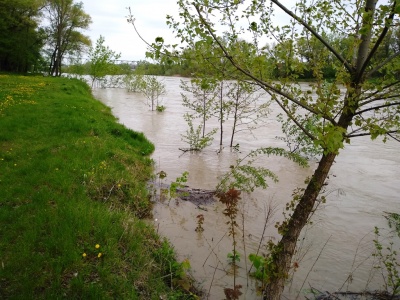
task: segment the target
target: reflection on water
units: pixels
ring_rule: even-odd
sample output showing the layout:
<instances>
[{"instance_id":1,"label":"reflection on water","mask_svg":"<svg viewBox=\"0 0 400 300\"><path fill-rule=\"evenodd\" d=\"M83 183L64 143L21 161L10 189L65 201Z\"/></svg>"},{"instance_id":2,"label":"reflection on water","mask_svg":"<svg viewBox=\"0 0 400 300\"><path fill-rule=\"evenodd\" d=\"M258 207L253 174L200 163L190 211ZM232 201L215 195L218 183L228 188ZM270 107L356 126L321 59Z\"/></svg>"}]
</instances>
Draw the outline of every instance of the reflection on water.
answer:
<instances>
[{"instance_id":1,"label":"reflection on water","mask_svg":"<svg viewBox=\"0 0 400 300\"><path fill-rule=\"evenodd\" d=\"M386 221L382 216L383 211L399 212L400 166L399 144L390 141L385 144L361 136L341 151L331 171L326 189L327 203L320 206L312 218L312 223L304 230L295 259L299 266L285 289L285 295L288 299L303 298L311 286L323 291L358 291L366 288L377 289L382 287L381 277L373 267L373 226L387 227ZM280 124L275 120L276 106L265 127L257 129L253 136L245 132L237 133L237 141L240 145L240 152L230 151L228 146L220 152L217 141L201 153L183 153L178 149L188 147L181 140L181 134L186 133L186 124L183 118L185 109L181 104L179 78L164 77L168 92L163 100L167 110L162 113L150 111L143 96L120 89L94 89L93 94L111 108L115 116L125 125L134 130L143 132L155 144L156 149L152 157L156 163L157 171L164 170L167 174L166 183L171 182L185 171L189 172L188 185L195 188L214 189L219 176L229 169L230 165L245 153L259 147L286 146L274 137L281 135ZM224 299L223 288L233 286L233 277L227 256L232 250L232 239L228 234L227 220L222 214L223 206L219 203L200 208L189 202L174 200L156 204L154 209L155 225L160 234L168 238L176 248L180 260L188 258L192 267L192 274L206 292L210 291L209 299ZM275 222L283 219L282 213L286 203L291 199L292 191L297 187L303 187L305 178L313 172L316 162L310 162L310 168L301 168L292 162L280 157L261 157L257 163L266 166L279 176L279 183L271 183L266 191L257 190L251 195L243 195L238 219L239 229L238 251L241 257L237 282L242 285L243 299L260 299L256 291L257 282L245 275L253 270L246 258L251 253L266 253L265 241L271 239L276 241L279 237L274 226ZM204 215L203 233L195 232L198 214ZM266 225L266 217L270 209L275 212ZM224 143L228 145L229 134L227 132Z\"/></svg>"}]
</instances>

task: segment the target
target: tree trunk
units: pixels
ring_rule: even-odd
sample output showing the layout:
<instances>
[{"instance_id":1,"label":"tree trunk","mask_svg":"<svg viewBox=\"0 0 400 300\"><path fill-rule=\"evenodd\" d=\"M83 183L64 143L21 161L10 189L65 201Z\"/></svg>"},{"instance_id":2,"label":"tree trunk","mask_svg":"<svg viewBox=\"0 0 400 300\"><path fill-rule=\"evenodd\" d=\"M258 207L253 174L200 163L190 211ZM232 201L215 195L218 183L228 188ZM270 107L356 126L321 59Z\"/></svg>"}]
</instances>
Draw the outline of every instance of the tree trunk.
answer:
<instances>
[{"instance_id":1,"label":"tree trunk","mask_svg":"<svg viewBox=\"0 0 400 300\"><path fill-rule=\"evenodd\" d=\"M328 154L323 156L313 176L296 208L285 229L281 239L273 253L274 273L264 292L264 299L269 300L280 300L284 287L288 272L291 266L291 261L294 254L298 238L302 229L307 224L308 219L314 208L314 205L317 198L337 154L333 153Z\"/></svg>"},{"instance_id":2,"label":"tree trunk","mask_svg":"<svg viewBox=\"0 0 400 300\"><path fill-rule=\"evenodd\" d=\"M223 81L221 81L220 86L220 96L219 94L220 100L219 114L220 128L220 147L222 147L223 143L223 128L224 118L223 95Z\"/></svg>"},{"instance_id":3,"label":"tree trunk","mask_svg":"<svg viewBox=\"0 0 400 300\"><path fill-rule=\"evenodd\" d=\"M203 100L203 110L202 115L203 123L202 134L202 138L206 137L205 136L206 116L207 118L206 113L206 104L207 98L206 98L207 96L206 91L203 91L203 96L202 94Z\"/></svg>"}]
</instances>

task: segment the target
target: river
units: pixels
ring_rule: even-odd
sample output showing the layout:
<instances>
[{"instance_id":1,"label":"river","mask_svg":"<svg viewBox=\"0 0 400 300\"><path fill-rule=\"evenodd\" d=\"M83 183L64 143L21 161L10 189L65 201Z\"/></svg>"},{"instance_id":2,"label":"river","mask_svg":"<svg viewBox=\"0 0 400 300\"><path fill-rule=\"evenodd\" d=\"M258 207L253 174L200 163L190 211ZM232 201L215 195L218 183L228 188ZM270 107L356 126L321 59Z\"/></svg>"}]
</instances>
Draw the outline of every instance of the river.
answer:
<instances>
[{"instance_id":1,"label":"river","mask_svg":"<svg viewBox=\"0 0 400 300\"><path fill-rule=\"evenodd\" d=\"M303 231L295 261L299 266L291 276L283 294L286 299L304 299L312 287L321 291L356 291L381 289L384 284L379 270L372 268L377 263L371 255L374 250L374 226L388 228L383 212L400 212L399 194L400 190L400 166L399 143L392 141L384 143L380 140L372 141L366 137L354 138L340 153L331 170L326 191L327 202L319 206L312 218L312 223ZM189 172L188 185L193 188L214 189L218 179L239 158L257 147L286 146L275 136L282 136L280 124L276 119L278 108L273 105L270 117L264 126L255 130L252 135L244 131L237 134L235 143L239 143L239 151L231 151L229 147L229 120L226 124L227 130L224 141L225 148L220 151L218 137L210 147L198 153L182 152L179 148L189 147L181 140L181 134L186 134L187 126L183 116L186 109L182 105L180 78L172 77L161 77L167 88L167 93L162 100L167 109L163 112L150 111L145 99L140 93L131 93L119 88L106 89L94 88L93 95L111 108L114 115L127 127L144 133L155 145L156 149L152 156L155 163L156 172L163 171L167 173L165 184L173 181L185 171ZM173 200L155 203L153 223L160 235L168 238L176 250L179 260L188 259L191 265L190 272L197 282L199 287L209 294L208 299L224 299L223 289L233 285L232 269L227 258L228 253L232 253L232 239L228 234L227 218L222 214L224 207L219 203L203 206L204 210L189 202ZM239 214L237 221L239 225L237 246L240 257L237 273L237 283L241 284L243 294L240 299L262 299L256 290L257 282L246 275L251 267L247 258L250 253L266 253L265 240L277 241L279 237L274 226L276 221L282 221L285 204L291 200L293 190L297 187L305 187L304 181L314 170L317 161L310 161L309 168L303 168L282 157L260 157L257 162L275 172L279 178L279 183L270 182L267 190L257 190L250 195L242 195ZM196 232L197 218L201 213L204 217L203 232ZM273 212L264 231L268 209Z\"/></svg>"}]
</instances>

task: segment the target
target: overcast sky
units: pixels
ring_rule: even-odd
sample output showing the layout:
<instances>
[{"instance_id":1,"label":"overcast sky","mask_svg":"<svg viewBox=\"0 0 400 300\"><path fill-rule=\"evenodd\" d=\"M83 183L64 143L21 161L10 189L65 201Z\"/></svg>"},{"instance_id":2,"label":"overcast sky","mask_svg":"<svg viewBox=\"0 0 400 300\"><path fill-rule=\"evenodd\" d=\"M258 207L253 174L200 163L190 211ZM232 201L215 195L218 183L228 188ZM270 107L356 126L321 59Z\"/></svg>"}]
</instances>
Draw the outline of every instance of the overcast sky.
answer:
<instances>
[{"instance_id":1,"label":"overcast sky","mask_svg":"<svg viewBox=\"0 0 400 300\"><path fill-rule=\"evenodd\" d=\"M138 36L135 32L133 26L127 22L127 16L129 12L127 8L130 7L132 12L136 20L135 24L142 37L151 43L159 36L162 36L167 44L179 43L173 39L172 31L166 24L166 16L169 15L177 16L178 10L177 0L81 0L84 5L84 11L90 15L92 19L92 23L89 30L84 33L90 36L94 46L97 39L102 35L105 39L105 44L115 51L121 54L121 59L126 60L141 60L145 59L146 45ZM276 16L277 20L287 19L286 15L281 11L278 10ZM292 0L282 0L281 2L290 6L295 2Z\"/></svg>"},{"instance_id":2,"label":"overcast sky","mask_svg":"<svg viewBox=\"0 0 400 300\"><path fill-rule=\"evenodd\" d=\"M166 24L166 14L176 15L178 10L177 0L81 0L84 5L84 11L90 15L92 19L92 23L89 30L83 33L89 35L94 45L101 34L105 39L105 44L115 51L121 53L121 59L130 60L141 60L145 58L145 53L147 48L144 42L138 37L133 28L127 21L128 10L127 7L131 7L132 13L136 19L135 23L142 36L151 43L158 36L162 36L166 38L166 42L173 37L172 32Z\"/></svg>"}]
</instances>

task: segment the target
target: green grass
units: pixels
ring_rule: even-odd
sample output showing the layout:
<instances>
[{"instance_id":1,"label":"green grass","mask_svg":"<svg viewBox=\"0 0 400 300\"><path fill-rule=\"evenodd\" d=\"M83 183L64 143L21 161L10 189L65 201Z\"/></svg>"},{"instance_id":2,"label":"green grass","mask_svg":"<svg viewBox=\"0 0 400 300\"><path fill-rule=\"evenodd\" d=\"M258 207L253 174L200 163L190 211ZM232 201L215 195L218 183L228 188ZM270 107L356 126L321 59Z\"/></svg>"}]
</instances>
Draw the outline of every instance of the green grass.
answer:
<instances>
[{"instance_id":1,"label":"green grass","mask_svg":"<svg viewBox=\"0 0 400 300\"><path fill-rule=\"evenodd\" d=\"M146 188L146 182L152 174L152 161L148 156L155 148L142 134L128 129L117 123L109 108L92 98L89 87L80 81L62 78L28 77L1 74L0 79L0 299L127 299L186 299L182 292L171 289L170 283L162 279L170 278L171 263L175 264L173 250L155 234L153 227L141 219L151 216L151 206Z\"/></svg>"}]
</instances>

